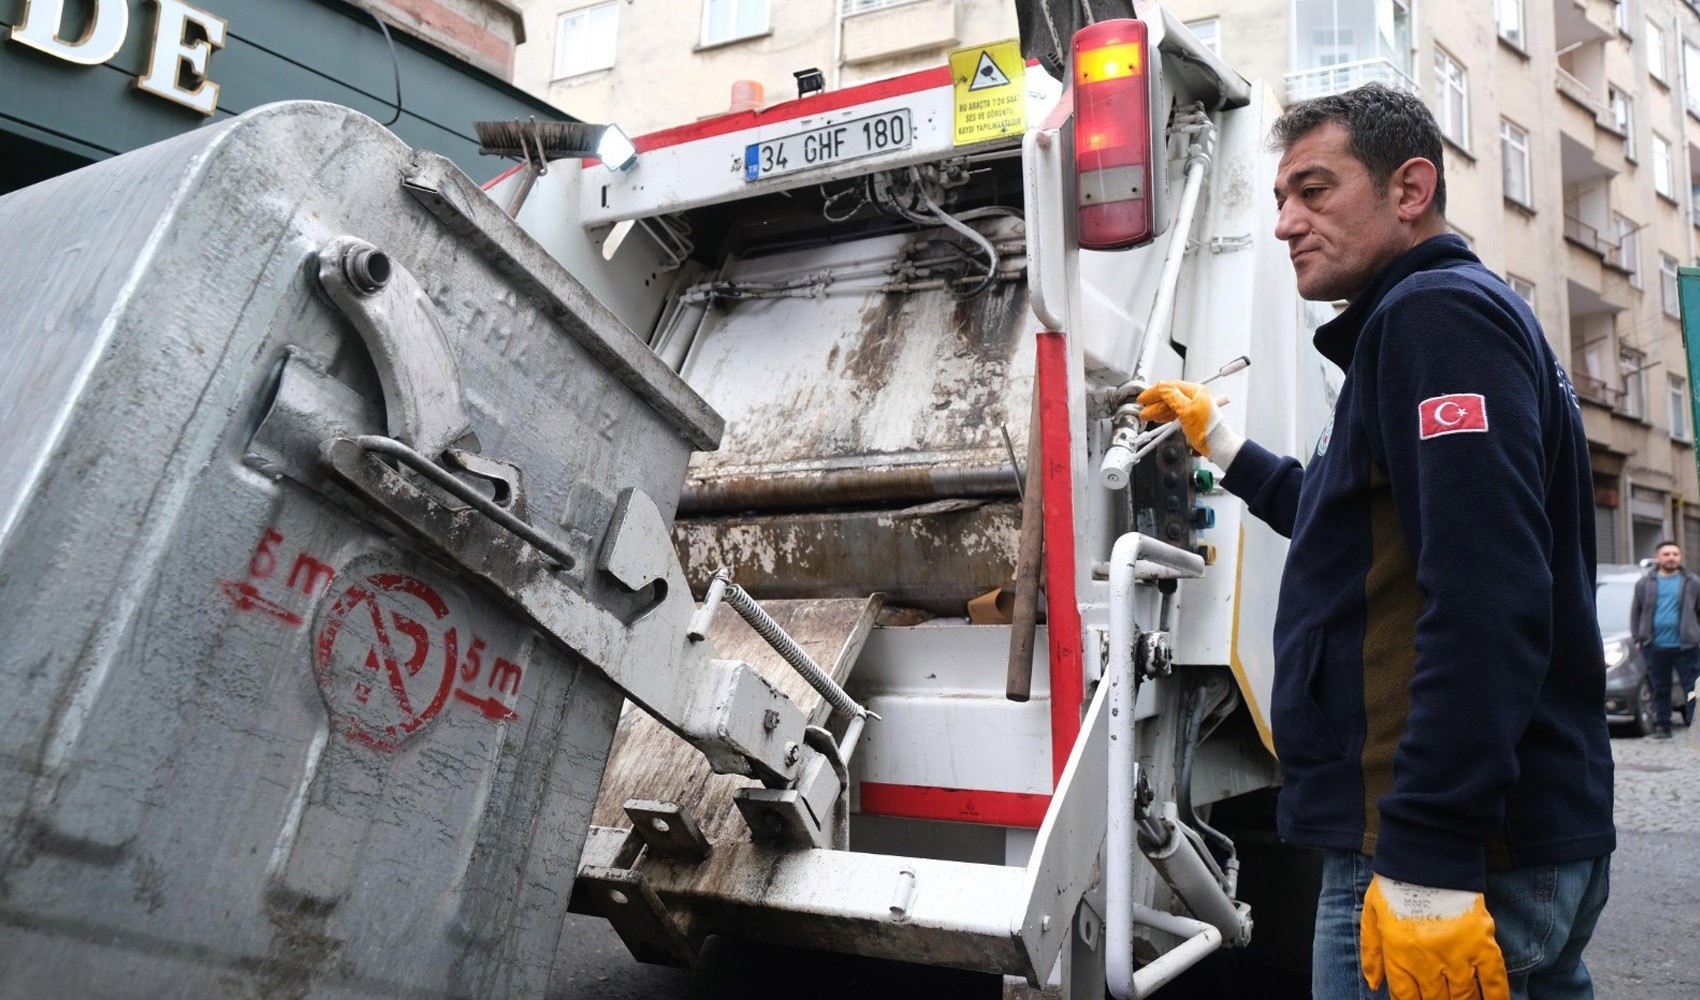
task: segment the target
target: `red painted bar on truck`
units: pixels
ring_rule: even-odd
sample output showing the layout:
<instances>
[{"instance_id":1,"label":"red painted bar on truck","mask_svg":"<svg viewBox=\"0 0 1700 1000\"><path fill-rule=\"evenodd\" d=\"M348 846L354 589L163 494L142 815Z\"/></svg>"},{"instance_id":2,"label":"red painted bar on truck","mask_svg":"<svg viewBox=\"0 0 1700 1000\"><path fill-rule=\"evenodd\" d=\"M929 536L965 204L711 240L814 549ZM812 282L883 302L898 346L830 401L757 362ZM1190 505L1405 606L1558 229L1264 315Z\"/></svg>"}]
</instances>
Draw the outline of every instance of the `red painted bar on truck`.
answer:
<instances>
[{"instance_id":1,"label":"red painted bar on truck","mask_svg":"<svg viewBox=\"0 0 1700 1000\"><path fill-rule=\"evenodd\" d=\"M1044 499L1044 534L1050 673L1050 716L1053 780L1058 783L1081 729L1080 711L1084 698L1083 658L1080 615L1076 596L1071 437L1070 432L1067 341L1063 332L1038 332L1035 390L1039 395L1041 450L1039 477ZM1051 802L1051 795L891 784L863 781L860 785L860 811L865 814L1039 829Z\"/></svg>"},{"instance_id":2,"label":"red painted bar on truck","mask_svg":"<svg viewBox=\"0 0 1700 1000\"><path fill-rule=\"evenodd\" d=\"M732 112L635 137L632 141L639 153L776 122L808 117L902 95L951 85L953 81L949 65L921 70L898 76L782 102L752 111ZM1038 66L1038 60L1029 59L1026 66Z\"/></svg>"},{"instance_id":3,"label":"red painted bar on truck","mask_svg":"<svg viewBox=\"0 0 1700 1000\"><path fill-rule=\"evenodd\" d=\"M1053 776L1058 782L1080 730L1080 708L1084 698L1081 622L1076 595L1074 523L1072 488L1072 450L1070 430L1067 341L1063 332L1044 331L1037 334L1036 390L1039 394L1045 561L1050 669L1050 698Z\"/></svg>"},{"instance_id":4,"label":"red painted bar on truck","mask_svg":"<svg viewBox=\"0 0 1700 1000\"><path fill-rule=\"evenodd\" d=\"M524 169L525 163L516 163L505 170L501 173L482 184L481 189L488 191L495 187L496 185Z\"/></svg>"},{"instance_id":5,"label":"red painted bar on truck","mask_svg":"<svg viewBox=\"0 0 1700 1000\"><path fill-rule=\"evenodd\" d=\"M822 92L749 111L732 112L633 137L632 142L638 154L774 123L800 119L903 95L952 85L953 79L949 65L917 71L894 77L831 91ZM593 158L586 158L580 162L586 167L601 162ZM1038 60L1032 58L1025 63L1029 67L1038 66Z\"/></svg>"},{"instance_id":6,"label":"red painted bar on truck","mask_svg":"<svg viewBox=\"0 0 1700 1000\"><path fill-rule=\"evenodd\" d=\"M950 67L940 66L856 86L818 93L750 111L732 112L634 137L632 141L639 153L733 132L774 122L802 118L888 98L949 85L952 81Z\"/></svg>"},{"instance_id":7,"label":"red painted bar on truck","mask_svg":"<svg viewBox=\"0 0 1700 1000\"><path fill-rule=\"evenodd\" d=\"M915 92L952 85L952 78L949 66L941 66L834 91L818 93L751 111L732 112L633 137L631 141L638 154L772 123L796 119ZM522 168L523 164L516 165L482 185L487 190ZM593 156L578 161L584 167L601 162Z\"/></svg>"},{"instance_id":8,"label":"red painted bar on truck","mask_svg":"<svg viewBox=\"0 0 1700 1000\"><path fill-rule=\"evenodd\" d=\"M1042 824L1052 796L1040 794L892 784L864 781L860 785L860 811L864 814L916 819L941 820L999 826L1038 829Z\"/></svg>"}]
</instances>

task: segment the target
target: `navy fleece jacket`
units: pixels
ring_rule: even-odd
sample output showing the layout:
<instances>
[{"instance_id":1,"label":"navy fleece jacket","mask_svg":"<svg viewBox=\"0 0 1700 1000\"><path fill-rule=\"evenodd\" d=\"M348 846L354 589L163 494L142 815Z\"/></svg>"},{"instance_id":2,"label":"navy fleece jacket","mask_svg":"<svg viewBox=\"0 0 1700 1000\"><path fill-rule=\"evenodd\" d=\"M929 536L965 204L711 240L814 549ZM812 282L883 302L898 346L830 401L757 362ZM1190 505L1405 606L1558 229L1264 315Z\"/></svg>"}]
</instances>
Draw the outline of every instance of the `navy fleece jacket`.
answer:
<instances>
[{"instance_id":1,"label":"navy fleece jacket","mask_svg":"<svg viewBox=\"0 0 1700 1000\"><path fill-rule=\"evenodd\" d=\"M1603 711L1604 666L1594 604L1593 492L1587 444L1574 392L1526 303L1483 266L1458 236L1442 235L1416 246L1389 265L1342 315L1317 330L1315 345L1347 374L1330 427L1307 469L1248 441L1231 463L1222 484L1292 542L1282 578L1276 625L1272 730L1285 778L1277 813L1280 833L1295 844L1363 852L1382 875L1417 884L1481 891L1487 869L1584 860L1613 850L1611 757Z\"/></svg>"}]
</instances>

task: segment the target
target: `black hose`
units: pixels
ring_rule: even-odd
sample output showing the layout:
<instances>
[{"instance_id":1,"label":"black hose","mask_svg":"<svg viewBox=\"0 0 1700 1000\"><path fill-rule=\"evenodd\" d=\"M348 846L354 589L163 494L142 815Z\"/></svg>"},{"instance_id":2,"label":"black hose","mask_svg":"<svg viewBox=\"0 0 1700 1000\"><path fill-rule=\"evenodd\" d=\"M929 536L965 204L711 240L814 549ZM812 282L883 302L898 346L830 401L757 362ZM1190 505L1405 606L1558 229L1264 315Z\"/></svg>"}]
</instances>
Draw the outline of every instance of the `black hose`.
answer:
<instances>
[{"instance_id":1,"label":"black hose","mask_svg":"<svg viewBox=\"0 0 1700 1000\"><path fill-rule=\"evenodd\" d=\"M395 97L393 105L394 113L388 121L381 123L387 127L397 123L403 112L402 84L398 57L393 39L386 23L376 11L362 4L361 6L376 22L387 44L392 64L394 83Z\"/></svg>"}]
</instances>

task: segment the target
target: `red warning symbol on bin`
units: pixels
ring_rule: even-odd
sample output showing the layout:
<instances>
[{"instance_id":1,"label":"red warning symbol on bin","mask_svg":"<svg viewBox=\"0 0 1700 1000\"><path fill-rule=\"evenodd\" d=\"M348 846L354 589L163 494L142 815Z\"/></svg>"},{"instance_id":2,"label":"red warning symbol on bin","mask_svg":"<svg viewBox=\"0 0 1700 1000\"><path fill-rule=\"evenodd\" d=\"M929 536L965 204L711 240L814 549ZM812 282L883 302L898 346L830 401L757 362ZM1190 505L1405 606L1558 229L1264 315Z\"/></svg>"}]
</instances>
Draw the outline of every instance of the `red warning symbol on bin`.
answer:
<instances>
[{"instance_id":1,"label":"red warning symbol on bin","mask_svg":"<svg viewBox=\"0 0 1700 1000\"><path fill-rule=\"evenodd\" d=\"M352 739L380 749L393 749L439 715L453 690L460 653L460 638L448 605L429 584L398 573L376 573L347 586L326 612L314 649L315 676L333 720Z\"/></svg>"}]
</instances>

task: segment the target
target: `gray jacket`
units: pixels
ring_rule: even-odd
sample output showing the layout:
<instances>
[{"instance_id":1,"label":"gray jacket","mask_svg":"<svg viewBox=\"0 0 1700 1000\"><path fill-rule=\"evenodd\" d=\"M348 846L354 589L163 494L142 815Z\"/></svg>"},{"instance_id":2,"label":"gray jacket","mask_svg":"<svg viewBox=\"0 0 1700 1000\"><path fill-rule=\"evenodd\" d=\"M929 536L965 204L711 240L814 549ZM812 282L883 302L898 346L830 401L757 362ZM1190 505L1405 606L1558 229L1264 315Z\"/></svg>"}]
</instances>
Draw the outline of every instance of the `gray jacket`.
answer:
<instances>
[{"instance_id":1,"label":"gray jacket","mask_svg":"<svg viewBox=\"0 0 1700 1000\"><path fill-rule=\"evenodd\" d=\"M1650 645L1653 639L1656 604L1658 570L1654 568L1636 583L1631 609L1630 626L1637 645ZM1683 583L1679 605L1679 629L1680 643L1683 648L1700 647L1700 575L1684 567L1680 571Z\"/></svg>"}]
</instances>

